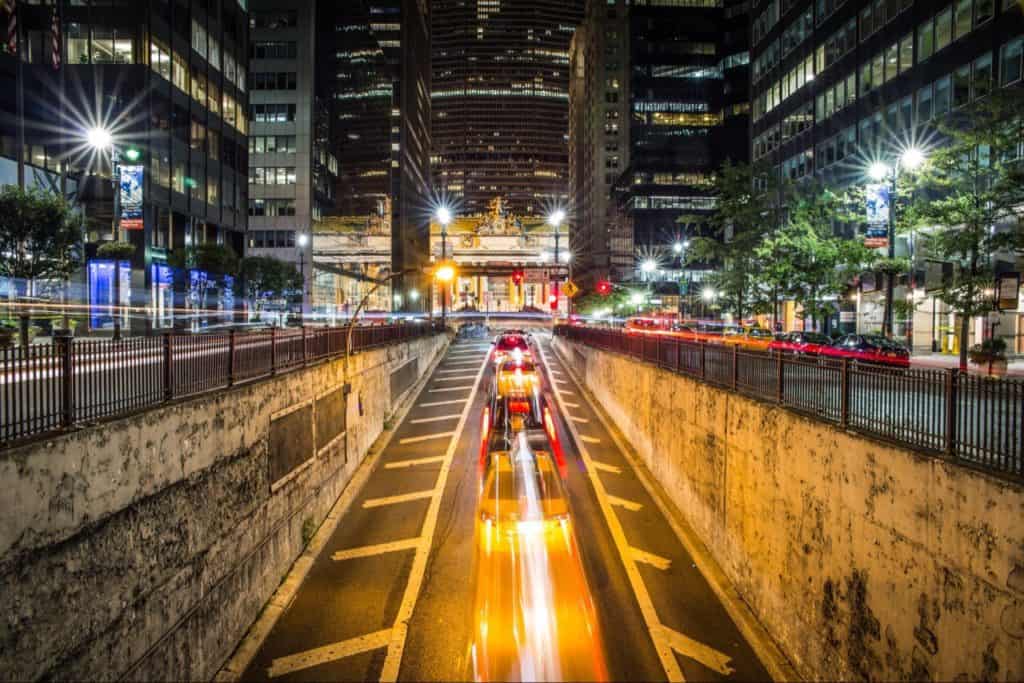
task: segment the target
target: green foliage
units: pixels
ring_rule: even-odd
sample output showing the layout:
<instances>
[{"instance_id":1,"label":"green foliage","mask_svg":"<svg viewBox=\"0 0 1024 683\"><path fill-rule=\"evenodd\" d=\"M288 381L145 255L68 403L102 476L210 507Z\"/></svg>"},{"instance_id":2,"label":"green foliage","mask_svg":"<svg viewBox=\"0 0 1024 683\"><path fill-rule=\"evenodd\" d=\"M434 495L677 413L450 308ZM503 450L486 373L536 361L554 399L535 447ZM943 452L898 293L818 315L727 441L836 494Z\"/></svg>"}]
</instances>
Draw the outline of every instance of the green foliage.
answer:
<instances>
[{"instance_id":1,"label":"green foliage","mask_svg":"<svg viewBox=\"0 0 1024 683\"><path fill-rule=\"evenodd\" d=\"M121 260L129 258L136 253L136 246L128 242L118 241L102 243L97 249L97 255L106 258Z\"/></svg>"},{"instance_id":2,"label":"green foliage","mask_svg":"<svg viewBox=\"0 0 1024 683\"><path fill-rule=\"evenodd\" d=\"M1024 105L1024 95L1017 89L996 91L938 126L945 142L932 151L928 162L915 177L915 198L910 208L910 218L919 231L927 257L953 264L952 277L943 283L937 296L960 316L963 339L970 318L985 314L994 307L994 299L984 293L993 287L995 276L993 258L996 253L1017 254L1024 252L1024 232L1021 228L1021 212L1024 205L1024 169L1018 148L1024 139L1020 114ZM961 347L961 364L965 364L966 346Z\"/></svg>"},{"instance_id":3,"label":"green foliage","mask_svg":"<svg viewBox=\"0 0 1024 683\"><path fill-rule=\"evenodd\" d=\"M971 361L976 364L985 364L990 362L1006 360L1006 353L1007 345L1005 340L1001 337L993 337L983 341L982 343L973 345L968 352Z\"/></svg>"},{"instance_id":4,"label":"green foliage","mask_svg":"<svg viewBox=\"0 0 1024 683\"><path fill-rule=\"evenodd\" d=\"M79 219L68 202L61 195L34 188L26 191L12 185L0 189L0 275L18 280L29 281L40 279L67 280L82 259Z\"/></svg>"},{"instance_id":5,"label":"green foliage","mask_svg":"<svg viewBox=\"0 0 1024 683\"><path fill-rule=\"evenodd\" d=\"M239 260L237 255L229 246L212 243L201 244L171 251L168 257L168 261L171 266L182 270L193 269L201 270L211 274L226 275L237 275Z\"/></svg>"},{"instance_id":6,"label":"green foliage","mask_svg":"<svg viewBox=\"0 0 1024 683\"><path fill-rule=\"evenodd\" d=\"M312 517L306 517L303 522L301 530L302 544L304 548L308 546L317 531L317 525Z\"/></svg>"},{"instance_id":7,"label":"green foliage","mask_svg":"<svg viewBox=\"0 0 1024 683\"><path fill-rule=\"evenodd\" d=\"M270 257L255 256L244 258L241 262L239 271L243 282L244 291L257 313L268 300L285 297L294 292L302 290L303 284L302 274L295 268L294 264Z\"/></svg>"}]
</instances>

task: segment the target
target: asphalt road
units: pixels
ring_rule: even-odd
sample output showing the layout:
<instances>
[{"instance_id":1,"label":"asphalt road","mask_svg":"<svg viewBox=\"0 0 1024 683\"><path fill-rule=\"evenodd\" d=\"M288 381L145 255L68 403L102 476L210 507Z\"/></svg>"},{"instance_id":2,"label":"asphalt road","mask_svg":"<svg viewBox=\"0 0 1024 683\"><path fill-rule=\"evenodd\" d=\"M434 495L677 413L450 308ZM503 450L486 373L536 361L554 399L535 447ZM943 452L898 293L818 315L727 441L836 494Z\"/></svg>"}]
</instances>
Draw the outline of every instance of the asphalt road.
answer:
<instances>
[{"instance_id":1,"label":"asphalt road","mask_svg":"<svg viewBox=\"0 0 1024 683\"><path fill-rule=\"evenodd\" d=\"M474 672L470 646L481 627L481 599L503 602L504 576L480 551L479 515L480 479L478 460L486 382L491 379L488 342L466 340L452 345L375 463L364 487L359 491L292 600L245 670L243 680L467 680ZM556 411L557 430L568 464L566 481L573 538L568 545L579 552L571 565L552 551L537 564L552 573L540 583L553 585L550 617L563 627L562 641L580 610L558 602L561 595L587 593L596 613L595 638L576 638L576 656L602 660L608 677L619 680L766 680L768 673L702 574L631 464L544 340L542 346L546 390ZM550 662L534 651L513 650L527 675L506 675L502 678L555 678ZM581 568L582 587L565 578L575 565Z\"/></svg>"}]
</instances>

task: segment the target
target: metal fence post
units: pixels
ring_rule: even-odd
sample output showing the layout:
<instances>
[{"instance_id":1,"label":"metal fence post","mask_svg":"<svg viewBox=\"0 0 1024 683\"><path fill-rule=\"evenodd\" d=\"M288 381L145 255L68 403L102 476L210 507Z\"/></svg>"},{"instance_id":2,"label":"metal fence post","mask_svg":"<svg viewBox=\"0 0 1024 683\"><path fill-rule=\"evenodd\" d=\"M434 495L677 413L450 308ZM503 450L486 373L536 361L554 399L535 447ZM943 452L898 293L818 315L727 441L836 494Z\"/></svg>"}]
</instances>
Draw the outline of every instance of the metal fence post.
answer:
<instances>
[{"instance_id":1,"label":"metal fence post","mask_svg":"<svg viewBox=\"0 0 1024 683\"><path fill-rule=\"evenodd\" d=\"M674 341L675 348L674 365L674 369L675 373L680 374L680 364L681 366L680 358L682 351L682 342L678 340Z\"/></svg>"},{"instance_id":2,"label":"metal fence post","mask_svg":"<svg viewBox=\"0 0 1024 683\"><path fill-rule=\"evenodd\" d=\"M61 410L61 426L67 428L72 426L74 422L73 347L73 340L70 333L58 331L53 335L60 365L61 379L61 399L62 403Z\"/></svg>"},{"instance_id":3,"label":"metal fence post","mask_svg":"<svg viewBox=\"0 0 1024 683\"><path fill-rule=\"evenodd\" d=\"M173 397L173 369L172 365L173 353L172 342L173 336L171 332L166 332L163 337L163 365L164 399L169 402Z\"/></svg>"},{"instance_id":4,"label":"metal fence post","mask_svg":"<svg viewBox=\"0 0 1024 683\"><path fill-rule=\"evenodd\" d=\"M738 388L738 345L732 345L732 387L735 392Z\"/></svg>"},{"instance_id":5,"label":"metal fence post","mask_svg":"<svg viewBox=\"0 0 1024 683\"><path fill-rule=\"evenodd\" d=\"M270 371L271 375L276 374L277 363L276 360L276 328L271 326L270 333L270 356L271 366Z\"/></svg>"},{"instance_id":6,"label":"metal fence post","mask_svg":"<svg viewBox=\"0 0 1024 683\"><path fill-rule=\"evenodd\" d=\"M841 367L841 394L840 417L840 426L845 429L849 424L850 385L849 378L849 360L843 357Z\"/></svg>"},{"instance_id":7,"label":"metal fence post","mask_svg":"<svg viewBox=\"0 0 1024 683\"><path fill-rule=\"evenodd\" d=\"M946 411L945 438L945 453L951 457L956 457L956 446L959 404L958 398L959 370L954 368L947 370L944 383Z\"/></svg>"},{"instance_id":8,"label":"metal fence post","mask_svg":"<svg viewBox=\"0 0 1024 683\"><path fill-rule=\"evenodd\" d=\"M776 400L779 405L783 404L784 400L784 355L780 352L776 352L777 374Z\"/></svg>"},{"instance_id":9,"label":"metal fence post","mask_svg":"<svg viewBox=\"0 0 1024 683\"><path fill-rule=\"evenodd\" d=\"M301 325L302 339L302 358L304 367L308 365L307 337L307 329L305 325Z\"/></svg>"},{"instance_id":10,"label":"metal fence post","mask_svg":"<svg viewBox=\"0 0 1024 683\"><path fill-rule=\"evenodd\" d=\"M236 331L232 329L229 330L228 349L228 386L231 387L234 383L235 367Z\"/></svg>"},{"instance_id":11,"label":"metal fence post","mask_svg":"<svg viewBox=\"0 0 1024 683\"><path fill-rule=\"evenodd\" d=\"M706 343L700 341L699 345L700 351L699 360L700 376L702 379L706 379Z\"/></svg>"}]
</instances>

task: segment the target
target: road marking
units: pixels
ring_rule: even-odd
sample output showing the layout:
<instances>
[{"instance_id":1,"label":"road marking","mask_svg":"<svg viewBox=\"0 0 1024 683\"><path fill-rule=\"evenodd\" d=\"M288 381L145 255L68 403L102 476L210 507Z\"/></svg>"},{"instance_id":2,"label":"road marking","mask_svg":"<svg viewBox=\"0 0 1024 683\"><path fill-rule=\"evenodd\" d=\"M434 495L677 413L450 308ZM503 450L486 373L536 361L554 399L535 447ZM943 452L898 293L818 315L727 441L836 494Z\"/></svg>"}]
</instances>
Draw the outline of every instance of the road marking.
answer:
<instances>
[{"instance_id":1,"label":"road marking","mask_svg":"<svg viewBox=\"0 0 1024 683\"><path fill-rule=\"evenodd\" d=\"M601 439L596 437L589 436L583 435L579 435L580 439L588 443L597 444L601 443Z\"/></svg>"},{"instance_id":2,"label":"road marking","mask_svg":"<svg viewBox=\"0 0 1024 683\"><path fill-rule=\"evenodd\" d=\"M416 419L410 420L410 424L418 424L435 422L458 418L462 415L458 414L451 414L434 417Z\"/></svg>"},{"instance_id":3,"label":"road marking","mask_svg":"<svg viewBox=\"0 0 1024 683\"><path fill-rule=\"evenodd\" d=\"M563 402L563 405L570 408L579 408L580 406L579 404L575 403L567 402Z\"/></svg>"},{"instance_id":4,"label":"road marking","mask_svg":"<svg viewBox=\"0 0 1024 683\"><path fill-rule=\"evenodd\" d=\"M432 456L428 457L402 460L384 464L385 469L399 469L411 467L419 465L429 464L442 462L445 456Z\"/></svg>"},{"instance_id":5,"label":"road marking","mask_svg":"<svg viewBox=\"0 0 1024 683\"><path fill-rule=\"evenodd\" d=\"M433 381L438 382L447 382L456 381L475 378L475 374L466 375L464 374L450 377L437 378Z\"/></svg>"},{"instance_id":6,"label":"road marking","mask_svg":"<svg viewBox=\"0 0 1024 683\"><path fill-rule=\"evenodd\" d=\"M663 626L666 638L671 648L682 655L698 662L707 668L715 671L723 676L730 676L736 671L731 665L731 657L703 643L692 639L685 635L667 627Z\"/></svg>"},{"instance_id":7,"label":"road marking","mask_svg":"<svg viewBox=\"0 0 1024 683\"><path fill-rule=\"evenodd\" d=\"M403 438L399 440L399 444L402 445L421 442L424 441L441 438L446 438L452 436L456 432L450 431L446 432L442 432L424 435L420 436Z\"/></svg>"},{"instance_id":8,"label":"road marking","mask_svg":"<svg viewBox=\"0 0 1024 683\"><path fill-rule=\"evenodd\" d=\"M556 392L560 395L575 395L575 392L571 390L563 389L556 389Z\"/></svg>"},{"instance_id":9,"label":"road marking","mask_svg":"<svg viewBox=\"0 0 1024 683\"><path fill-rule=\"evenodd\" d=\"M635 561L651 565L660 570L668 570L671 565L671 560L633 547L630 550L632 556Z\"/></svg>"},{"instance_id":10,"label":"road marking","mask_svg":"<svg viewBox=\"0 0 1024 683\"><path fill-rule=\"evenodd\" d=\"M475 385L458 385L460 386L442 388L430 389L427 391L430 393L437 393L444 392L457 391L474 388Z\"/></svg>"},{"instance_id":11,"label":"road marking","mask_svg":"<svg viewBox=\"0 0 1024 683\"><path fill-rule=\"evenodd\" d=\"M467 363L463 362L454 362L452 363L444 363L442 367L449 368L460 368L464 372L466 368L473 367L477 367L478 363L474 362Z\"/></svg>"},{"instance_id":12,"label":"road marking","mask_svg":"<svg viewBox=\"0 0 1024 683\"><path fill-rule=\"evenodd\" d=\"M411 538L393 542L352 548L336 552L332 554L331 559L335 561L342 561L373 556L415 548L421 540L418 538Z\"/></svg>"},{"instance_id":13,"label":"road marking","mask_svg":"<svg viewBox=\"0 0 1024 683\"><path fill-rule=\"evenodd\" d=\"M267 671L268 678L273 678L310 668L325 663L378 649L387 646L390 638L392 629L387 629L309 650L273 660Z\"/></svg>"},{"instance_id":14,"label":"road marking","mask_svg":"<svg viewBox=\"0 0 1024 683\"><path fill-rule=\"evenodd\" d=\"M431 490L420 491L387 497L368 499L361 505L365 509L379 507L430 498L437 494L437 489L429 489Z\"/></svg>"},{"instance_id":15,"label":"road marking","mask_svg":"<svg viewBox=\"0 0 1024 683\"><path fill-rule=\"evenodd\" d=\"M569 415L570 419L575 422L583 424L586 424L590 422L590 420L586 418L583 418Z\"/></svg>"},{"instance_id":16,"label":"road marking","mask_svg":"<svg viewBox=\"0 0 1024 683\"><path fill-rule=\"evenodd\" d=\"M407 585L396 618L383 667L379 679L383 683L390 683L397 680L406 641L408 626L421 590L437 524L440 506L456 449L460 439L456 436L450 440L441 465L435 488L439 495L433 496L429 503L421 532L421 540L416 550ZM461 435L464 429L482 378L489 365L486 359L480 364L477 377L455 431L457 435Z\"/></svg>"},{"instance_id":17,"label":"road marking","mask_svg":"<svg viewBox=\"0 0 1024 683\"><path fill-rule=\"evenodd\" d=\"M440 401L432 402L427 402L418 404L418 407L435 407L449 405L453 405L466 402L469 399L455 399L453 400Z\"/></svg>"},{"instance_id":18,"label":"road marking","mask_svg":"<svg viewBox=\"0 0 1024 683\"><path fill-rule=\"evenodd\" d=\"M466 370L438 370L436 374L464 374Z\"/></svg>"},{"instance_id":19,"label":"road marking","mask_svg":"<svg viewBox=\"0 0 1024 683\"><path fill-rule=\"evenodd\" d=\"M597 461L591 460L591 466L597 470L615 474L621 474L621 468L617 466L612 465Z\"/></svg>"},{"instance_id":20,"label":"road marking","mask_svg":"<svg viewBox=\"0 0 1024 683\"><path fill-rule=\"evenodd\" d=\"M668 636L660 622L651 597L636 565L619 519L613 510L603 483L597 474L596 467L574 424L570 420L567 425L571 433L577 437L579 454L583 461L594 491L639 606L646 626L650 634L660 661L667 678L671 682L684 681L682 671L668 640ZM562 405L561 393L556 393L556 401ZM539 350L543 360L545 356L542 346Z\"/></svg>"},{"instance_id":21,"label":"road marking","mask_svg":"<svg viewBox=\"0 0 1024 683\"><path fill-rule=\"evenodd\" d=\"M640 511L642 509L643 505L639 503L614 496L609 495L608 498L610 504L614 506L618 506L634 512Z\"/></svg>"}]
</instances>

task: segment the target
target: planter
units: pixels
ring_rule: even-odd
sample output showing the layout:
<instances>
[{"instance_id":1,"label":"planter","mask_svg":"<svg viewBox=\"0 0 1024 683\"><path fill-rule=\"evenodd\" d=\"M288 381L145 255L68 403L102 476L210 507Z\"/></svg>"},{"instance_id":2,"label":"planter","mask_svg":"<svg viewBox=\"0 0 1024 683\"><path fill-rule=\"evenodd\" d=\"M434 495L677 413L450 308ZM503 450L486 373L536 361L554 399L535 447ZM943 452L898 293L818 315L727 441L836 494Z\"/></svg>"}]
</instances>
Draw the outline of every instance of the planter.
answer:
<instances>
[{"instance_id":1,"label":"planter","mask_svg":"<svg viewBox=\"0 0 1024 683\"><path fill-rule=\"evenodd\" d=\"M970 371L979 374L995 377L1003 377L1007 374L1008 360L1004 357L995 359L990 362L989 361L975 362L972 360L969 364Z\"/></svg>"},{"instance_id":2,"label":"planter","mask_svg":"<svg viewBox=\"0 0 1024 683\"><path fill-rule=\"evenodd\" d=\"M6 327L0 327L0 349L10 348L14 343L16 335L16 331Z\"/></svg>"}]
</instances>

